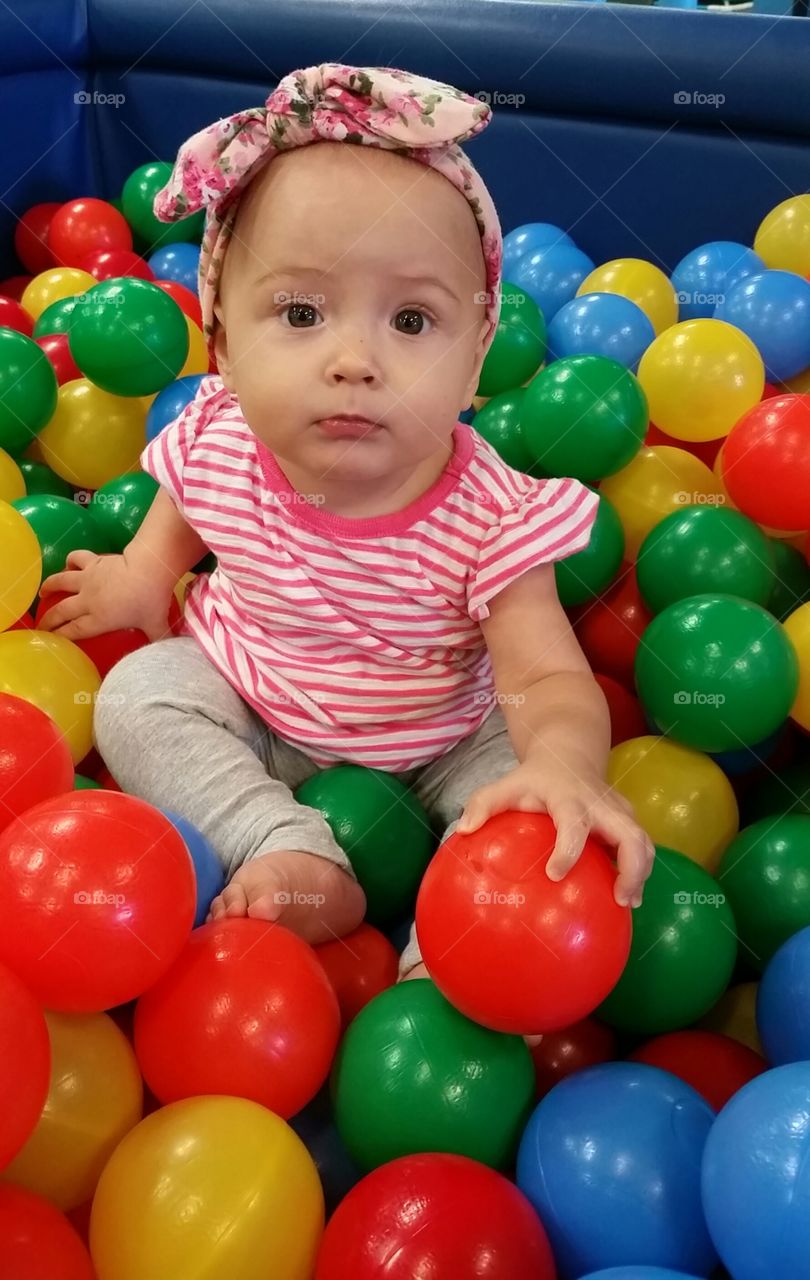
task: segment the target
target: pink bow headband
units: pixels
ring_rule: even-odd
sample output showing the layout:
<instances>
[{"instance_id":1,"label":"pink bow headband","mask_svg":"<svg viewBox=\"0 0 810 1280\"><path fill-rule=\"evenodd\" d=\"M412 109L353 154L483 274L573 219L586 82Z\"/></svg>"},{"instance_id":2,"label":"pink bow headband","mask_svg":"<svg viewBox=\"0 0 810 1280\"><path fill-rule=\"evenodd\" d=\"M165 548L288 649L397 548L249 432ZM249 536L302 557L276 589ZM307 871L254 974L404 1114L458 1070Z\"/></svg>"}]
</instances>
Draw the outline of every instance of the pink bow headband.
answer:
<instances>
[{"instance_id":1,"label":"pink bow headband","mask_svg":"<svg viewBox=\"0 0 810 1280\"><path fill-rule=\"evenodd\" d=\"M194 135L181 146L169 183L154 197L154 213L161 221L174 222L204 208L206 212L199 267L199 289L205 337L211 350L215 320L213 309L227 247L233 233L239 197L256 173L281 152L322 140L341 141L393 150L439 171L464 195L473 211L481 238L486 269L488 334L487 346L494 336L500 308L501 230L494 204L484 183L458 144L480 133L491 120L490 106L452 87L394 68L361 68L329 63L292 72L269 96L264 107L249 108L219 120Z\"/></svg>"}]
</instances>

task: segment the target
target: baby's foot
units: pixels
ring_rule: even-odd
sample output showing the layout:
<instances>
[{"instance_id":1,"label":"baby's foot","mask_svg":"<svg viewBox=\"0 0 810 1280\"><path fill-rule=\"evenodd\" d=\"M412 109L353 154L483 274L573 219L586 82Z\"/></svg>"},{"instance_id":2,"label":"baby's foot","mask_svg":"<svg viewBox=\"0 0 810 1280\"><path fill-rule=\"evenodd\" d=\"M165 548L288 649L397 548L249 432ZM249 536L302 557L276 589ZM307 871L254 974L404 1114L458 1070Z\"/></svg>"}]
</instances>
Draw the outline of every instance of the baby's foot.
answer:
<instances>
[{"instance_id":1,"label":"baby's foot","mask_svg":"<svg viewBox=\"0 0 810 1280\"><path fill-rule=\"evenodd\" d=\"M424 963L418 963L402 976L401 981L423 978L429 978L430 976Z\"/></svg>"},{"instance_id":2,"label":"baby's foot","mask_svg":"<svg viewBox=\"0 0 810 1280\"><path fill-rule=\"evenodd\" d=\"M362 922L366 904L362 888L346 871L323 857L303 851L278 851L259 856L243 864L220 895L212 901L208 920L218 920L227 917L248 917L280 923L312 945L340 937L355 929Z\"/></svg>"}]
</instances>

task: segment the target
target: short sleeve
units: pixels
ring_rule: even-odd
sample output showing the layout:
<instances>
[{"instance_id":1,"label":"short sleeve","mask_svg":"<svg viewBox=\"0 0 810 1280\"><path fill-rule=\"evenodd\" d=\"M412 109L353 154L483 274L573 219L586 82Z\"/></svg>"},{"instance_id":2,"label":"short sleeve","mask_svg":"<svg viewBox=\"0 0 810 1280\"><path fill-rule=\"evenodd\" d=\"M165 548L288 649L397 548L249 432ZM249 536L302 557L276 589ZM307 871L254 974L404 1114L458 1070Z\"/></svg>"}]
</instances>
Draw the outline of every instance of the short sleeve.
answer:
<instances>
[{"instance_id":1,"label":"short sleeve","mask_svg":"<svg viewBox=\"0 0 810 1280\"><path fill-rule=\"evenodd\" d=\"M210 415L213 402L217 397L221 384L218 378L207 376L201 383L195 396L176 418L160 431L158 435L146 445L140 456L140 467L155 479L161 487L168 492L178 509L182 512L184 505L184 472L196 438Z\"/></svg>"},{"instance_id":2,"label":"short sleeve","mask_svg":"<svg viewBox=\"0 0 810 1280\"><path fill-rule=\"evenodd\" d=\"M467 604L469 616L478 623L489 616L488 601L527 571L540 565L561 560L587 547L599 505L599 495L577 480L570 478L530 481L534 488L522 496L513 498L486 533L468 583Z\"/></svg>"}]
</instances>

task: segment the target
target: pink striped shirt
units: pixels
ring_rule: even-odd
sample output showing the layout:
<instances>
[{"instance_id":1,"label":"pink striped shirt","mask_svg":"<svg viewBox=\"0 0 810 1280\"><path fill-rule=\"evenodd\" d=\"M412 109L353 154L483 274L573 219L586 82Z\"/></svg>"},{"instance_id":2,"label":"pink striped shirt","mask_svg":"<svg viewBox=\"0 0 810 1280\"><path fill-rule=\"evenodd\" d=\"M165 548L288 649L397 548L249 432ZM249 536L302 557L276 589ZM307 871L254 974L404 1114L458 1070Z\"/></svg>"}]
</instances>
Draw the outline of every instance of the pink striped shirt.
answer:
<instances>
[{"instance_id":1,"label":"pink striped shirt","mask_svg":"<svg viewBox=\"0 0 810 1280\"><path fill-rule=\"evenodd\" d=\"M271 728L323 767L341 760L398 773L436 759L477 729L495 705L492 666L479 623L489 615L488 600L529 569L568 556L588 545L599 497L575 479L536 480L508 466L474 429L460 422L454 427L453 454L440 478L423 495L398 512L371 518L345 518L311 504L293 489L270 450L250 431L237 402L216 375L204 379L193 402L144 449L140 464L170 495L180 511L218 558L216 570L196 577L186 597L184 632L196 638L206 655Z\"/></svg>"}]
</instances>

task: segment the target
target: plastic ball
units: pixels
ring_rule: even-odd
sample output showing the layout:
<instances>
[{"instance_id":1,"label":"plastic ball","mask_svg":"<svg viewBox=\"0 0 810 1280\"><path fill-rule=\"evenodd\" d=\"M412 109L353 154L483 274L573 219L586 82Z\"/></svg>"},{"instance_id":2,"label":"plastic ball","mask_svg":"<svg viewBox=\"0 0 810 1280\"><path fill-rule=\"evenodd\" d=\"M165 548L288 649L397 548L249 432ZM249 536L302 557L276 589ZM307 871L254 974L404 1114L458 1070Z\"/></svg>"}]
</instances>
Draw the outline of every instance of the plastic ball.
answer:
<instances>
[{"instance_id":1,"label":"plastic ball","mask_svg":"<svg viewBox=\"0 0 810 1280\"><path fill-rule=\"evenodd\" d=\"M771 815L745 828L728 847L718 870L718 878L733 907L739 933L749 964L761 972L781 944L798 931L810 925L810 883L807 872L810 861L810 817L800 814L784 814L780 816Z\"/></svg>"},{"instance_id":2,"label":"plastic ball","mask_svg":"<svg viewBox=\"0 0 810 1280\"><path fill-rule=\"evenodd\" d=\"M810 1256L810 1218L804 1210L808 1197L810 1170L807 1110L810 1093L810 1062L800 1062L766 1072L747 1084L718 1115L705 1146L702 1175L703 1203L706 1221L723 1263L736 1280L772 1280L777 1277L805 1280Z\"/></svg>"},{"instance_id":3,"label":"plastic ball","mask_svg":"<svg viewBox=\"0 0 810 1280\"><path fill-rule=\"evenodd\" d=\"M23 629L8 631L0 636L0 693L12 694L36 705L55 722L68 744L74 764L79 763L91 748L93 700L101 681L94 665L71 641L59 636Z\"/></svg>"},{"instance_id":4,"label":"plastic ball","mask_svg":"<svg viewBox=\"0 0 810 1280\"><path fill-rule=\"evenodd\" d=\"M189 340L186 319L176 304L152 283L132 277L122 277L97 284L86 294L71 316L69 335L70 350L75 362L92 382L109 393L125 396L144 396L160 390L179 375L189 351Z\"/></svg>"},{"instance_id":5,"label":"plastic ball","mask_svg":"<svg viewBox=\"0 0 810 1280\"><path fill-rule=\"evenodd\" d=\"M26 520L36 535L42 555L42 580L64 569L67 556L73 550L86 549L102 554L113 550L104 529L79 503L67 498L45 494L37 494L16 500L12 505Z\"/></svg>"},{"instance_id":6,"label":"plastic ball","mask_svg":"<svg viewBox=\"0 0 810 1280\"><path fill-rule=\"evenodd\" d=\"M311 948L287 929L258 919L223 919L195 929L168 972L140 997L135 1016L135 1047L141 1070L150 1089L163 1104L201 1094L226 1094L250 1098L287 1119L313 1098L327 1077L338 1042L340 1019L337 999Z\"/></svg>"},{"instance_id":7,"label":"plastic ball","mask_svg":"<svg viewBox=\"0 0 810 1280\"><path fill-rule=\"evenodd\" d=\"M45 310L53 304L84 293L96 284L94 277L86 271L71 267L54 267L34 277L23 292L20 305L37 321ZM35 324L34 334L39 335Z\"/></svg>"},{"instance_id":8,"label":"plastic ball","mask_svg":"<svg viewBox=\"0 0 810 1280\"><path fill-rule=\"evenodd\" d=\"M88 253L77 265L88 272L99 282L118 277L133 276L149 281L154 281L154 275L149 265L139 254L127 249L99 249Z\"/></svg>"},{"instance_id":9,"label":"plastic ball","mask_svg":"<svg viewBox=\"0 0 810 1280\"><path fill-rule=\"evenodd\" d=\"M183 242L165 246L155 251L148 260L150 268L157 279L170 280L182 285L192 292L196 293L197 287L200 250L198 245Z\"/></svg>"},{"instance_id":10,"label":"plastic ball","mask_svg":"<svg viewBox=\"0 0 810 1280\"><path fill-rule=\"evenodd\" d=\"M36 1127L47 1095L51 1070L51 1052L47 1026L42 1008L30 992L15 974L0 964L0 1095L5 1100L0 1116L0 1171L5 1171L9 1163L23 1147Z\"/></svg>"},{"instance_id":11,"label":"plastic ball","mask_svg":"<svg viewBox=\"0 0 810 1280\"><path fill-rule=\"evenodd\" d=\"M72 642L89 658L102 678L125 656L149 643L149 639L142 630L134 628L124 628ZM42 620L47 613L63 600L69 598L71 593L63 592L49 592L41 597L34 619L36 628L40 630ZM175 600L171 602L166 634L171 631L172 617L179 618L179 612Z\"/></svg>"},{"instance_id":12,"label":"plastic ball","mask_svg":"<svg viewBox=\"0 0 810 1280\"><path fill-rule=\"evenodd\" d=\"M177 375L178 379L188 377L206 375L209 371L209 357L206 342L201 330L189 317L185 316L188 339L188 354Z\"/></svg>"},{"instance_id":13,"label":"plastic ball","mask_svg":"<svg viewBox=\"0 0 810 1280\"><path fill-rule=\"evenodd\" d=\"M393 774L349 764L336 766L317 772L294 791L297 802L319 810L331 828L337 842L345 852L366 895L368 923L379 926L404 916L414 901L419 883L436 845L430 820L414 794Z\"/></svg>"},{"instance_id":14,"label":"plastic ball","mask_svg":"<svg viewBox=\"0 0 810 1280\"><path fill-rule=\"evenodd\" d=\"M652 720L663 733L698 750L721 752L759 743L781 726L791 709L798 686L798 664L795 651L783 628L764 608L733 596L708 594L693 596L671 605L658 614L642 636L636 659L636 677L640 699Z\"/></svg>"},{"instance_id":15,"label":"plastic ball","mask_svg":"<svg viewBox=\"0 0 810 1280\"><path fill-rule=\"evenodd\" d=\"M610 676L630 690L634 689L634 663L639 641L652 616L640 596L634 565L622 570L618 579L601 598L589 603L573 615L575 633L593 669Z\"/></svg>"},{"instance_id":16,"label":"plastic ball","mask_svg":"<svg viewBox=\"0 0 810 1280\"><path fill-rule=\"evenodd\" d=\"M668 1033L647 1041L629 1055L631 1061L644 1063L672 1073L696 1090L715 1111L719 1111L746 1083L767 1069L768 1065L763 1057L746 1046L727 1036L707 1031L693 1029Z\"/></svg>"},{"instance_id":17,"label":"plastic ball","mask_svg":"<svg viewBox=\"0 0 810 1280\"><path fill-rule=\"evenodd\" d=\"M0 1258L6 1280L86 1280L96 1280L90 1256L78 1233L65 1216L45 1199L22 1188L0 1182Z\"/></svg>"},{"instance_id":18,"label":"plastic ball","mask_svg":"<svg viewBox=\"0 0 810 1280\"><path fill-rule=\"evenodd\" d=\"M40 801L73 789L74 769L69 747L55 723L37 707L21 698L3 692L0 696L0 830Z\"/></svg>"},{"instance_id":19,"label":"plastic ball","mask_svg":"<svg viewBox=\"0 0 810 1280\"><path fill-rule=\"evenodd\" d=\"M760 983L757 995L756 1014L758 1028L767 1057L774 1066L810 1060L810 927L804 927L789 937L770 958Z\"/></svg>"},{"instance_id":20,"label":"plastic ball","mask_svg":"<svg viewBox=\"0 0 810 1280\"><path fill-rule=\"evenodd\" d=\"M804 604L787 617L784 624L784 630L795 651L799 666L799 686L790 713L792 719L804 729L810 732L810 605Z\"/></svg>"},{"instance_id":21,"label":"plastic ball","mask_svg":"<svg viewBox=\"0 0 810 1280\"><path fill-rule=\"evenodd\" d=\"M672 274L672 283L677 293L681 321L712 317L716 306L731 286L739 280L762 271L765 265L760 257L749 248L739 243L728 241L714 241L702 245L689 252L678 264Z\"/></svg>"},{"instance_id":22,"label":"plastic ball","mask_svg":"<svg viewBox=\"0 0 810 1280\"><path fill-rule=\"evenodd\" d=\"M5 450L0 450L0 500L11 503L22 497L26 491L25 482L19 465Z\"/></svg>"},{"instance_id":23,"label":"plastic ball","mask_svg":"<svg viewBox=\"0 0 810 1280\"><path fill-rule=\"evenodd\" d=\"M322 966L338 999L341 1015L341 1025L343 1031L356 1015L376 996L396 983L398 974L399 956L391 942L381 933L364 922L350 934L315 947L315 955Z\"/></svg>"},{"instance_id":24,"label":"plastic ball","mask_svg":"<svg viewBox=\"0 0 810 1280\"><path fill-rule=\"evenodd\" d=\"M331 1216L337 1206L359 1181L362 1175L350 1157L334 1125L328 1088L324 1088L311 1103L289 1121L290 1126L302 1141L315 1164L323 1190L327 1218Z\"/></svg>"},{"instance_id":25,"label":"plastic ball","mask_svg":"<svg viewBox=\"0 0 810 1280\"><path fill-rule=\"evenodd\" d=\"M35 205L28 209L16 223L14 234L14 246L17 257L24 267L33 275L46 271L56 265L53 254L48 244L48 229L55 214L62 207L60 202L46 202Z\"/></svg>"},{"instance_id":26,"label":"plastic ball","mask_svg":"<svg viewBox=\"0 0 810 1280\"><path fill-rule=\"evenodd\" d=\"M172 1276L176 1280L209 1274L243 1280L267 1280L269 1266L274 1280L311 1280L323 1228L323 1195L315 1167L301 1140L281 1118L255 1103L232 1097L204 1097L178 1102L147 1117L122 1140L103 1171L93 1203L89 1240L98 1280L144 1280L148 1276Z\"/></svg>"},{"instance_id":27,"label":"plastic ball","mask_svg":"<svg viewBox=\"0 0 810 1280\"><path fill-rule=\"evenodd\" d=\"M35 598L42 576L42 560L40 548L36 536L28 523L12 505L0 500L0 545L2 552L0 559L0 632L4 631L19 619Z\"/></svg>"},{"instance_id":28,"label":"plastic ball","mask_svg":"<svg viewBox=\"0 0 810 1280\"><path fill-rule=\"evenodd\" d=\"M613 260L594 269L581 284L577 291L577 296L597 292L615 294L626 298L635 303L650 320L656 335L676 323L678 316L678 305L675 291L668 277L658 268L651 263L641 259L627 258Z\"/></svg>"},{"instance_id":29,"label":"plastic ball","mask_svg":"<svg viewBox=\"0 0 810 1280\"><path fill-rule=\"evenodd\" d=\"M196 907L193 927L196 928L205 923L212 901L223 889L225 881L224 871L213 847L203 834L189 821L180 815L168 810L161 810L183 838L192 860L196 881Z\"/></svg>"},{"instance_id":30,"label":"plastic ball","mask_svg":"<svg viewBox=\"0 0 810 1280\"><path fill-rule=\"evenodd\" d=\"M592 1017L588 1017L568 1027L545 1033L539 1038L539 1042L530 1046L535 1071L537 1100L543 1097L561 1080L587 1068L613 1059L618 1056L616 1035L612 1028Z\"/></svg>"},{"instance_id":31,"label":"plastic ball","mask_svg":"<svg viewBox=\"0 0 810 1280\"><path fill-rule=\"evenodd\" d=\"M10 328L27 336L32 336L34 323L33 319L16 300L7 297L0 294L0 327Z\"/></svg>"},{"instance_id":32,"label":"plastic ball","mask_svg":"<svg viewBox=\"0 0 810 1280\"><path fill-rule=\"evenodd\" d=\"M729 988L710 1011L699 1020L698 1027L725 1035L745 1045L760 1056L764 1056L756 1022L756 1007L758 984L753 982L737 983Z\"/></svg>"},{"instance_id":33,"label":"plastic ball","mask_svg":"<svg viewBox=\"0 0 810 1280\"><path fill-rule=\"evenodd\" d=\"M190 930L194 912L194 879L190 859L183 840L161 813L138 798L112 791L74 791L42 802L11 823L0 836L0 960L12 967L48 1008L65 1012L97 1012L132 999L156 982L177 957Z\"/></svg>"},{"instance_id":34,"label":"plastic ball","mask_svg":"<svg viewBox=\"0 0 810 1280\"><path fill-rule=\"evenodd\" d=\"M810 566L804 556L794 547L778 539L772 538L769 541L774 570L772 590L765 607L782 623L802 605L810 601ZM795 638L791 637L798 653L798 646Z\"/></svg>"},{"instance_id":35,"label":"plastic ball","mask_svg":"<svg viewBox=\"0 0 810 1280\"><path fill-rule=\"evenodd\" d=\"M612 1267L589 1273L583 1280L700 1280L694 1274L690 1275L682 1271L674 1271L668 1268L628 1265L630 1266ZM671 0L672 7L692 7L688 4L677 4Z\"/></svg>"},{"instance_id":36,"label":"plastic ball","mask_svg":"<svg viewBox=\"0 0 810 1280\"><path fill-rule=\"evenodd\" d=\"M126 220L121 213L106 201L89 197L83 197L63 204L54 214L49 223L47 243L57 262L63 266L80 267L87 254L99 250L132 250L132 234Z\"/></svg>"},{"instance_id":37,"label":"plastic ball","mask_svg":"<svg viewBox=\"0 0 810 1280\"><path fill-rule=\"evenodd\" d=\"M733 324L751 339L762 357L768 379L777 382L794 377L810 365L810 282L793 272L770 270L739 281L730 288L724 299L715 309L715 318Z\"/></svg>"},{"instance_id":38,"label":"plastic ball","mask_svg":"<svg viewBox=\"0 0 810 1280\"><path fill-rule=\"evenodd\" d=\"M598 596L608 588L617 576L623 560L624 548L624 532L618 515L609 500L601 495L588 546L554 565L556 583L559 600L565 608L583 603Z\"/></svg>"},{"instance_id":39,"label":"plastic ball","mask_svg":"<svg viewBox=\"0 0 810 1280\"><path fill-rule=\"evenodd\" d=\"M688 506L667 516L650 531L639 549L637 568L639 588L649 608L656 613L689 596L707 593L725 593L767 607L772 593L775 578L770 540L755 523L738 512L713 506Z\"/></svg>"},{"instance_id":40,"label":"plastic ball","mask_svg":"<svg viewBox=\"0 0 810 1280\"><path fill-rule=\"evenodd\" d=\"M205 374L187 376L172 382L157 394L148 411L146 421L146 441L152 441L163 429L177 418L183 410L195 397Z\"/></svg>"},{"instance_id":41,"label":"plastic ball","mask_svg":"<svg viewBox=\"0 0 810 1280\"><path fill-rule=\"evenodd\" d=\"M615 679L597 672L593 676L606 698L611 722L611 747L632 738L643 736L646 732L647 726L642 707L637 698Z\"/></svg>"},{"instance_id":42,"label":"plastic ball","mask_svg":"<svg viewBox=\"0 0 810 1280\"><path fill-rule=\"evenodd\" d=\"M50 419L55 409L57 388L56 375L46 356L32 339L11 329L0 329L0 447L13 452L25 448Z\"/></svg>"},{"instance_id":43,"label":"plastic ball","mask_svg":"<svg viewBox=\"0 0 810 1280\"><path fill-rule=\"evenodd\" d=\"M137 234L151 246L164 245L181 241L199 240L203 232L204 215L202 211L173 223L162 223L153 213L153 203L156 195L169 181L174 166L169 162L159 161L146 163L133 171L126 180L121 194L122 210L127 221Z\"/></svg>"},{"instance_id":44,"label":"plastic ball","mask_svg":"<svg viewBox=\"0 0 810 1280\"><path fill-rule=\"evenodd\" d=\"M70 382L59 388L56 411L37 439L45 462L59 475L77 488L97 489L136 467L145 444L145 407L140 399L112 395L85 378Z\"/></svg>"},{"instance_id":45,"label":"plastic ball","mask_svg":"<svg viewBox=\"0 0 810 1280\"><path fill-rule=\"evenodd\" d=\"M758 523L776 528L801 531L810 527L810 396L781 396L763 401L742 418L730 432L720 455L723 480L735 505Z\"/></svg>"},{"instance_id":46,"label":"plastic ball","mask_svg":"<svg viewBox=\"0 0 810 1280\"><path fill-rule=\"evenodd\" d=\"M720 858L738 830L739 816L734 790L720 767L707 756L666 738L646 735L623 743L611 751L607 772L607 780L632 803L637 821L656 844L680 851L712 873L716 871Z\"/></svg>"},{"instance_id":47,"label":"plastic ball","mask_svg":"<svg viewBox=\"0 0 810 1280\"><path fill-rule=\"evenodd\" d=\"M478 433L495 448L501 458L510 466L520 471L528 473L532 467L533 459L521 428L521 417L525 392L524 388L516 388L491 397L487 402L474 416L472 424Z\"/></svg>"},{"instance_id":48,"label":"plastic ball","mask_svg":"<svg viewBox=\"0 0 810 1280\"><path fill-rule=\"evenodd\" d=\"M546 1228L561 1274L578 1277L594 1269L633 1263L685 1269L706 1276L717 1259L701 1210L700 1174L702 1154L715 1113L694 1090L670 1074L645 1065L623 1062L600 1065L564 1080L539 1104L526 1130L518 1155L517 1182L534 1206Z\"/></svg>"},{"instance_id":49,"label":"plastic ball","mask_svg":"<svg viewBox=\"0 0 810 1280\"><path fill-rule=\"evenodd\" d=\"M507 811L489 818L478 830L466 836L454 831L435 855L423 879L417 901L416 928L426 968L441 991L465 1015L496 1030L530 1035L566 1026L588 1015L615 985L628 957L631 934L630 910L613 899L616 871L600 841L589 835L580 858L562 881L554 882L545 873L557 837L549 814Z\"/></svg>"},{"instance_id":50,"label":"plastic ball","mask_svg":"<svg viewBox=\"0 0 810 1280\"><path fill-rule=\"evenodd\" d=\"M66 333L45 334L35 339L37 345L46 355L54 370L58 386L81 377L81 372L75 363L70 353L68 338Z\"/></svg>"},{"instance_id":51,"label":"plastic ball","mask_svg":"<svg viewBox=\"0 0 810 1280\"><path fill-rule=\"evenodd\" d=\"M793 272L806 276L810 275L810 196L804 194L791 197L778 205L767 214L757 230L754 247L767 267Z\"/></svg>"},{"instance_id":52,"label":"plastic ball","mask_svg":"<svg viewBox=\"0 0 810 1280\"><path fill-rule=\"evenodd\" d=\"M117 477L99 488L93 495L89 508L90 517L100 529L108 542L110 550L121 553L138 531L158 491L159 486L152 476L144 472L135 472Z\"/></svg>"},{"instance_id":53,"label":"plastic ball","mask_svg":"<svg viewBox=\"0 0 810 1280\"><path fill-rule=\"evenodd\" d=\"M646 314L633 301L612 293L587 293L573 299L562 307L553 318L548 333L549 361L580 355L594 355L608 358L635 372L642 356L655 338L655 331Z\"/></svg>"},{"instance_id":54,"label":"plastic ball","mask_svg":"<svg viewBox=\"0 0 810 1280\"><path fill-rule=\"evenodd\" d=\"M406 1156L367 1174L338 1207L325 1231L314 1280L403 1280L419 1276L456 1277L486 1276L488 1280L555 1280L557 1270L542 1225L525 1197L503 1176L481 1164L458 1155L431 1153Z\"/></svg>"},{"instance_id":55,"label":"plastic ball","mask_svg":"<svg viewBox=\"0 0 810 1280\"><path fill-rule=\"evenodd\" d=\"M105 1163L122 1138L142 1117L143 1087L134 1053L125 1035L106 1014L65 1014L46 1012L52 1059L50 1086L37 1125L22 1150L3 1173L7 1179L43 1196L63 1212L76 1207L92 1197Z\"/></svg>"},{"instance_id":56,"label":"plastic ball","mask_svg":"<svg viewBox=\"0 0 810 1280\"><path fill-rule=\"evenodd\" d=\"M598 356L585 355L557 361L539 373L526 389L521 418L523 433L532 456L551 475L569 475L585 481L599 480L627 466L641 447L649 423L646 399L634 375L615 361Z\"/></svg>"},{"instance_id":57,"label":"plastic ball","mask_svg":"<svg viewBox=\"0 0 810 1280\"><path fill-rule=\"evenodd\" d=\"M520 386L535 373L545 358L546 344L546 328L542 314L533 299L521 289L511 283L503 283L501 290L501 306L496 334L484 360L479 379L478 394L488 397Z\"/></svg>"},{"instance_id":58,"label":"plastic ball","mask_svg":"<svg viewBox=\"0 0 810 1280\"><path fill-rule=\"evenodd\" d=\"M558 244L573 245L573 241L566 231L556 225L545 223L529 223L520 226L507 233L503 240L503 258L502 271L505 278L511 278L511 268L522 256Z\"/></svg>"},{"instance_id":59,"label":"plastic ball","mask_svg":"<svg viewBox=\"0 0 810 1280\"><path fill-rule=\"evenodd\" d=\"M33 337L37 339L56 334L67 334L69 330L70 320L80 294L71 294L53 302L43 310L35 322L33 329Z\"/></svg>"},{"instance_id":60,"label":"plastic ball","mask_svg":"<svg viewBox=\"0 0 810 1280\"><path fill-rule=\"evenodd\" d=\"M623 469L606 477L599 489L613 503L621 518L625 533L627 556L635 558L645 538L655 526L669 514L682 509L684 505L723 505L722 487L709 468L686 450L667 446L641 447Z\"/></svg>"},{"instance_id":61,"label":"plastic ball","mask_svg":"<svg viewBox=\"0 0 810 1280\"><path fill-rule=\"evenodd\" d=\"M560 309L575 296L583 281L593 270L593 260L572 243L554 242L534 249L521 255L514 265L512 271L513 283L526 292L535 301L548 325Z\"/></svg>"},{"instance_id":62,"label":"plastic ball","mask_svg":"<svg viewBox=\"0 0 810 1280\"><path fill-rule=\"evenodd\" d=\"M174 281L157 279L154 284L174 300L183 312L199 329L202 325L202 312L200 303L196 293Z\"/></svg>"},{"instance_id":63,"label":"plastic ball","mask_svg":"<svg viewBox=\"0 0 810 1280\"><path fill-rule=\"evenodd\" d=\"M534 1099L534 1075L529 1049L520 1037L502 1035L471 1022L446 1001L429 979L413 979L385 990L361 1010L346 1031L333 1071L332 1086L336 1126L352 1159L363 1172L401 1156L424 1151L444 1151L467 1156L497 1168L509 1168Z\"/></svg>"}]
</instances>

